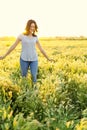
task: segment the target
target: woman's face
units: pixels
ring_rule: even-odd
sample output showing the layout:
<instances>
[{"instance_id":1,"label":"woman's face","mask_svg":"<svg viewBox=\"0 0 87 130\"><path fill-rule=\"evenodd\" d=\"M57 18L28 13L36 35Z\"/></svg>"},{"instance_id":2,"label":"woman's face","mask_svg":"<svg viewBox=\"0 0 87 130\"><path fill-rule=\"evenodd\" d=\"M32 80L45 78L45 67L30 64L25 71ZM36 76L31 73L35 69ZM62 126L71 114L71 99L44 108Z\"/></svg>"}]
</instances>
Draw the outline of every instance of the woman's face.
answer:
<instances>
[{"instance_id":1,"label":"woman's face","mask_svg":"<svg viewBox=\"0 0 87 130\"><path fill-rule=\"evenodd\" d=\"M30 30L29 29L30 33L36 32L35 31L35 24L33 23L31 23Z\"/></svg>"}]
</instances>

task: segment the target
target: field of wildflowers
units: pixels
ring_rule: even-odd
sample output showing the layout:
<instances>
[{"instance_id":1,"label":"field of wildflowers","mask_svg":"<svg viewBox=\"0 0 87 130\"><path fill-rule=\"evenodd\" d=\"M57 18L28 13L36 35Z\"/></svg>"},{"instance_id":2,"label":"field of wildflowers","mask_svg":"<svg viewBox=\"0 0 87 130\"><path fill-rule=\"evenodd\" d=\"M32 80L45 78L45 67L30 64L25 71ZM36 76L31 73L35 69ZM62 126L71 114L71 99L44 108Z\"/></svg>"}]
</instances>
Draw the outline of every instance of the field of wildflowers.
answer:
<instances>
[{"instance_id":1,"label":"field of wildflowers","mask_svg":"<svg viewBox=\"0 0 87 130\"><path fill-rule=\"evenodd\" d=\"M32 88L32 83L30 73L28 73L28 75L27 79L21 77L19 61L20 58L21 44L17 46L15 50L8 56L4 59L5 60L0 61L0 130L87 130L87 40L60 40L56 38L54 39L51 38L47 39L40 39L40 41L43 47L47 53L49 57L53 58L55 62L48 62L38 50L39 62L39 66L38 71L36 88ZM0 55L3 55L13 43L15 39L8 38L7 40L1 39L0 40Z\"/></svg>"}]
</instances>

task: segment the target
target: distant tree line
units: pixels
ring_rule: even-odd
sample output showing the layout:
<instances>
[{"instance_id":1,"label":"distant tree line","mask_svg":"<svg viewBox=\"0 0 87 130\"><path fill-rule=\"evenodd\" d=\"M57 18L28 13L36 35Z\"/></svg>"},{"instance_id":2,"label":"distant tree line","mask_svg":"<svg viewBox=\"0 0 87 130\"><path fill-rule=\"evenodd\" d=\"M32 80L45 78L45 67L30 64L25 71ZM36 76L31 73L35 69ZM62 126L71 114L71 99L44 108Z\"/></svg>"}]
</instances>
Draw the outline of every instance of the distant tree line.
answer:
<instances>
[{"instance_id":1,"label":"distant tree line","mask_svg":"<svg viewBox=\"0 0 87 130\"><path fill-rule=\"evenodd\" d=\"M80 37L74 36L56 36L52 37L40 37L41 40L58 40L56 39L61 40L87 40L87 37L83 36L78 36Z\"/></svg>"}]
</instances>

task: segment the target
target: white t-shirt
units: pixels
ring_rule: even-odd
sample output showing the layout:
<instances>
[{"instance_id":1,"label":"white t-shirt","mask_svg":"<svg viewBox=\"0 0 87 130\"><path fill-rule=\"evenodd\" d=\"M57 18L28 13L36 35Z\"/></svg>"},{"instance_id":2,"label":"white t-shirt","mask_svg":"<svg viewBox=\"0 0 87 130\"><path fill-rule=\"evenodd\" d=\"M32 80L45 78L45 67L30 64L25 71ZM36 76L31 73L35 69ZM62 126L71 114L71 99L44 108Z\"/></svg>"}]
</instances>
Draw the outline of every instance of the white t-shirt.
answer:
<instances>
[{"instance_id":1,"label":"white t-shirt","mask_svg":"<svg viewBox=\"0 0 87 130\"><path fill-rule=\"evenodd\" d=\"M38 60L38 56L36 50L36 46L35 48L36 44L37 40L38 42L38 37L36 36L30 37L26 35L22 34L21 33L18 37L21 41L22 46L21 57L24 61L34 61Z\"/></svg>"}]
</instances>

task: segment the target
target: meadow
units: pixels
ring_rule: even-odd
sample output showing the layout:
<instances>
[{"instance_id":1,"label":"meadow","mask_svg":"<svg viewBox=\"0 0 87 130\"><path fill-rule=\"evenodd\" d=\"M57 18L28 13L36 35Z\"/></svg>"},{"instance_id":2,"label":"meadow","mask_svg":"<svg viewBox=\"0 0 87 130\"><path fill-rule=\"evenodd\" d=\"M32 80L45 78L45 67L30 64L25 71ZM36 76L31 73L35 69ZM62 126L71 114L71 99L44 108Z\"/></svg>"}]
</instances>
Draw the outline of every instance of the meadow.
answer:
<instances>
[{"instance_id":1,"label":"meadow","mask_svg":"<svg viewBox=\"0 0 87 130\"><path fill-rule=\"evenodd\" d=\"M28 76L27 78L22 78L21 76L19 60L20 60L21 44L18 45L13 52L3 60L0 60L0 130L87 130L87 40L85 39L68 39L48 38L41 38L40 41L41 44L45 50L49 57L54 59L54 62L50 62L46 60L44 56L41 54L39 50L37 50L38 54L39 65L37 79L37 83L35 89L32 85L31 76L29 71ZM8 37L6 38L0 38L0 56L3 55L14 42L16 38Z\"/></svg>"}]
</instances>

